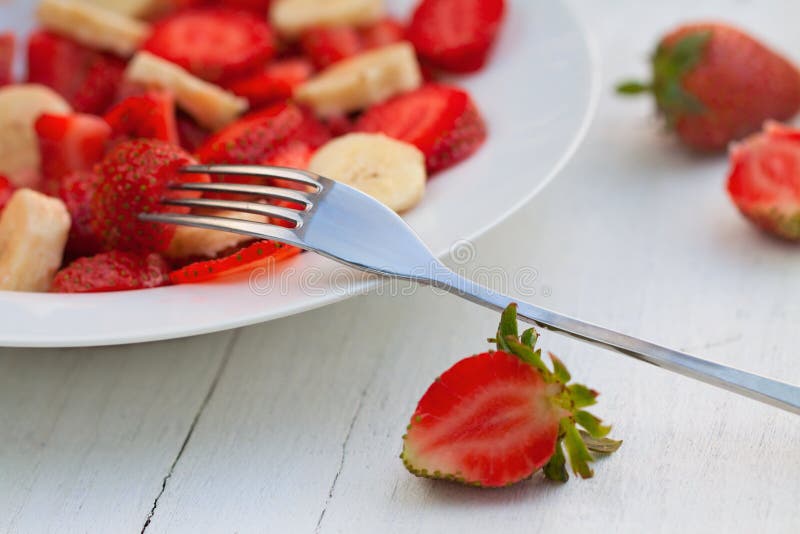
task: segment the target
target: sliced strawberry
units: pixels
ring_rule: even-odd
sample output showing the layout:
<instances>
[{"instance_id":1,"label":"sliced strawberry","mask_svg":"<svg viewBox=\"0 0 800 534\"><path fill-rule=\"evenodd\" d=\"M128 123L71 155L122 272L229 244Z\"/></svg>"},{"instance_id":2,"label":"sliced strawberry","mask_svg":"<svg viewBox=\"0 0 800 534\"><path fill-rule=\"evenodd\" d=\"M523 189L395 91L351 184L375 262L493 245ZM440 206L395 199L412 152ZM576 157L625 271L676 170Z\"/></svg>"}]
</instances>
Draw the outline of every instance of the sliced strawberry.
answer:
<instances>
[{"instance_id":1,"label":"sliced strawberry","mask_svg":"<svg viewBox=\"0 0 800 534\"><path fill-rule=\"evenodd\" d=\"M0 175L0 210L2 210L10 199L14 192L15 188L13 184L4 176Z\"/></svg>"},{"instance_id":2,"label":"sliced strawberry","mask_svg":"<svg viewBox=\"0 0 800 534\"><path fill-rule=\"evenodd\" d=\"M763 133L755 134L733 148L731 152L731 169L727 185L730 196L743 215L764 230L787 239L800 240L800 131L770 121L766 126Z\"/></svg>"},{"instance_id":3,"label":"sliced strawberry","mask_svg":"<svg viewBox=\"0 0 800 534\"><path fill-rule=\"evenodd\" d=\"M585 479L594 474L588 464L594 459L589 450L613 451L621 443L605 438L611 428L602 425L600 420L582 409L595 403L596 393L579 384L568 384L570 375L560 360L552 356L553 371L546 366L535 346L537 335L532 328L518 338L515 305L511 305L504 313L496 339L498 350L469 357L455 364L432 384L420 401L408 427L401 458L408 469L418 476L446 479L477 486L501 487L526 479L543 466L548 478L563 481L567 479L562 442L566 447L573 470ZM584 426L585 433L578 430L577 425Z\"/></svg>"},{"instance_id":4,"label":"sliced strawberry","mask_svg":"<svg viewBox=\"0 0 800 534\"><path fill-rule=\"evenodd\" d=\"M95 169L101 180L91 203L92 230L102 239L105 250L153 251L160 252L166 250L175 232L175 227L160 224L140 221L138 217L140 213L165 212L187 213L188 208L162 206L159 201L164 197L193 197L197 194L185 192L180 194L168 191L171 184L193 181L209 181L208 175L184 174L178 171L183 167L197 163L194 158L177 146L153 139L141 139L121 143L112 149Z\"/></svg>"},{"instance_id":5,"label":"sliced strawberry","mask_svg":"<svg viewBox=\"0 0 800 534\"><path fill-rule=\"evenodd\" d=\"M171 281L176 284L196 283L208 281L217 278L260 267L268 267L279 261L292 257L300 253L301 249L292 246L270 241L259 241L231 255L222 258L195 263L187 266L170 274Z\"/></svg>"},{"instance_id":6,"label":"sliced strawberry","mask_svg":"<svg viewBox=\"0 0 800 534\"><path fill-rule=\"evenodd\" d=\"M257 108L280 101L288 99L292 96L295 88L309 79L314 71L313 65L308 60L294 58L272 63L261 72L246 78L227 83L227 88L239 96L247 98L252 108Z\"/></svg>"},{"instance_id":7,"label":"sliced strawberry","mask_svg":"<svg viewBox=\"0 0 800 534\"><path fill-rule=\"evenodd\" d=\"M262 163L265 165L294 168L306 170L315 151L305 142L292 140L278 149Z\"/></svg>"},{"instance_id":8,"label":"sliced strawberry","mask_svg":"<svg viewBox=\"0 0 800 534\"><path fill-rule=\"evenodd\" d=\"M89 293L134 290L163 286L169 283L167 262L157 254L140 255L118 251L113 251L90 257L80 258L59 272L54 279L51 291L58 293Z\"/></svg>"},{"instance_id":9,"label":"sliced strawberry","mask_svg":"<svg viewBox=\"0 0 800 534\"><path fill-rule=\"evenodd\" d=\"M92 226L91 203L99 182L99 177L93 172L75 172L65 176L61 179L58 194L66 206L71 218L71 228L65 252L65 258L75 258L94 255L102 250L102 243L100 239L95 233Z\"/></svg>"},{"instance_id":10,"label":"sliced strawberry","mask_svg":"<svg viewBox=\"0 0 800 534\"><path fill-rule=\"evenodd\" d=\"M76 113L67 115L42 114L35 123L42 163L43 191L54 196L58 194L59 185L63 177L71 172L91 170L92 166L101 160L111 134L111 127L102 119L93 115Z\"/></svg>"},{"instance_id":11,"label":"sliced strawberry","mask_svg":"<svg viewBox=\"0 0 800 534\"><path fill-rule=\"evenodd\" d=\"M84 113L103 114L113 102L118 87L123 79L125 62L116 57L98 52L66 38L42 31L31 34L28 46L28 82L48 85L70 102L75 111Z\"/></svg>"},{"instance_id":12,"label":"sliced strawberry","mask_svg":"<svg viewBox=\"0 0 800 534\"><path fill-rule=\"evenodd\" d=\"M0 86L1 86L13 83L13 70L16 41L15 34L9 32L0 34Z\"/></svg>"},{"instance_id":13,"label":"sliced strawberry","mask_svg":"<svg viewBox=\"0 0 800 534\"><path fill-rule=\"evenodd\" d=\"M484 143L487 134L485 124L469 95L461 89L442 85L427 85L415 91L403 94L367 110L357 123L356 130L366 132L378 132L415 145L425 154L427 167L430 173L441 171L469 157Z\"/></svg>"},{"instance_id":14,"label":"sliced strawberry","mask_svg":"<svg viewBox=\"0 0 800 534\"><path fill-rule=\"evenodd\" d=\"M193 153L209 139L210 132L198 124L192 117L185 113L179 111L176 119L179 141L180 145L188 152Z\"/></svg>"},{"instance_id":15,"label":"sliced strawberry","mask_svg":"<svg viewBox=\"0 0 800 534\"><path fill-rule=\"evenodd\" d=\"M179 141L176 121L175 100L172 93L165 91L150 91L145 94L127 98L115 106L105 115L105 119L112 129L112 137L116 140L143 138L156 139L177 145Z\"/></svg>"},{"instance_id":16,"label":"sliced strawberry","mask_svg":"<svg viewBox=\"0 0 800 534\"><path fill-rule=\"evenodd\" d=\"M392 18L386 18L370 26L364 28L360 31L362 43L365 49L371 49L378 48L405 40L406 29L402 23Z\"/></svg>"},{"instance_id":17,"label":"sliced strawberry","mask_svg":"<svg viewBox=\"0 0 800 534\"><path fill-rule=\"evenodd\" d=\"M355 55L364 50L360 35L357 30L349 26L337 26L335 27L321 27L308 30L304 33L301 39L302 49L318 69L323 69L341 60Z\"/></svg>"},{"instance_id":18,"label":"sliced strawberry","mask_svg":"<svg viewBox=\"0 0 800 534\"><path fill-rule=\"evenodd\" d=\"M264 19L243 11L209 8L198 8L181 11L156 23L149 39L143 44L145 49L185 68L194 74L207 80L216 81L244 76L260 68L275 55L275 39L272 31Z\"/></svg>"},{"instance_id":19,"label":"sliced strawberry","mask_svg":"<svg viewBox=\"0 0 800 534\"><path fill-rule=\"evenodd\" d=\"M505 0L422 0L414 12L407 34L408 38L414 45L419 55L424 59L439 68L453 72L473 72L483 67L499 31L505 14Z\"/></svg>"}]
</instances>

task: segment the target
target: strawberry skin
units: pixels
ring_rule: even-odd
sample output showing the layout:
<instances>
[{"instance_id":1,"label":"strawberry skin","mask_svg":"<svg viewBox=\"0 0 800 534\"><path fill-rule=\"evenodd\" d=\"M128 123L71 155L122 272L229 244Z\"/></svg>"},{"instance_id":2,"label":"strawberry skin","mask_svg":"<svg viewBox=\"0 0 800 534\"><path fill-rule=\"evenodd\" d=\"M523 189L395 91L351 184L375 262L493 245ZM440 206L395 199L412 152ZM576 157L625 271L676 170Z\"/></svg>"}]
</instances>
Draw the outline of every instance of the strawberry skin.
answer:
<instances>
[{"instance_id":1,"label":"strawberry skin","mask_svg":"<svg viewBox=\"0 0 800 534\"><path fill-rule=\"evenodd\" d=\"M361 29L360 33L362 44L365 49L372 49L379 48L405 40L406 28L398 21L392 18L385 18L372 25Z\"/></svg>"},{"instance_id":2,"label":"strawberry skin","mask_svg":"<svg viewBox=\"0 0 800 534\"><path fill-rule=\"evenodd\" d=\"M174 96L166 91L150 91L142 95L131 96L123 100L109 111L105 116L105 120L111 127L113 140L119 140L142 138L156 139L179 145Z\"/></svg>"},{"instance_id":3,"label":"strawberry skin","mask_svg":"<svg viewBox=\"0 0 800 534\"><path fill-rule=\"evenodd\" d=\"M64 203L71 217L71 224L69 236L65 252L65 257L74 258L96 254L102 250L102 242L93 229L92 224L91 203L99 182L99 177L93 172L74 172L63 177L60 181L58 195Z\"/></svg>"},{"instance_id":4,"label":"strawberry skin","mask_svg":"<svg viewBox=\"0 0 800 534\"><path fill-rule=\"evenodd\" d=\"M425 61L436 67L450 72L463 73L478 71L484 66L501 27L506 9L505 0L422 0L414 12L407 34L408 39L413 43L420 57Z\"/></svg>"},{"instance_id":5,"label":"strawberry skin","mask_svg":"<svg viewBox=\"0 0 800 534\"><path fill-rule=\"evenodd\" d=\"M281 243L269 241L259 241L217 259L196 262L170 273L170 280L175 284L200 283L252 269L271 265L282 260L295 256L301 252L299 248Z\"/></svg>"},{"instance_id":6,"label":"strawberry skin","mask_svg":"<svg viewBox=\"0 0 800 534\"><path fill-rule=\"evenodd\" d=\"M43 187L45 194L58 195L59 185L63 177L72 172L89 170L102 159L106 146L111 134L111 128L100 118L93 115L76 113L67 115L42 114L35 123L42 163Z\"/></svg>"},{"instance_id":7,"label":"strawberry skin","mask_svg":"<svg viewBox=\"0 0 800 534\"><path fill-rule=\"evenodd\" d=\"M718 23L683 25L662 39L653 58L653 81L647 85L634 82L621 84L617 89L622 93L633 94L650 91L654 94L658 108L684 144L699 151L717 151L725 149L729 143L759 130L766 119L787 120L800 111L800 73L793 64L741 30Z\"/></svg>"},{"instance_id":8,"label":"strawberry skin","mask_svg":"<svg viewBox=\"0 0 800 534\"><path fill-rule=\"evenodd\" d=\"M356 131L383 133L391 137L413 144L424 153L429 174L441 171L462 161L474 153L485 141L487 132L485 124L469 94L458 88L442 85L430 84L411 92L400 95L367 110L356 124Z\"/></svg>"},{"instance_id":9,"label":"strawberry skin","mask_svg":"<svg viewBox=\"0 0 800 534\"><path fill-rule=\"evenodd\" d=\"M306 59L295 58L272 63L260 72L249 77L236 80L227 84L227 88L237 95L248 99L251 108L258 108L291 98L295 88L309 79L315 71L313 65Z\"/></svg>"},{"instance_id":10,"label":"strawberry skin","mask_svg":"<svg viewBox=\"0 0 800 534\"><path fill-rule=\"evenodd\" d=\"M183 67L199 77L214 82L246 75L265 65L276 54L275 38L271 29L264 19L245 11L219 8L196 8L181 11L158 22L154 27L151 36L144 44L144 49Z\"/></svg>"},{"instance_id":11,"label":"strawberry skin","mask_svg":"<svg viewBox=\"0 0 800 534\"><path fill-rule=\"evenodd\" d=\"M335 26L328 27L313 28L305 32L301 39L301 45L304 52L311 60L316 68L323 69L346 58L357 55L363 48L362 39L357 30L349 26Z\"/></svg>"},{"instance_id":12,"label":"strawberry skin","mask_svg":"<svg viewBox=\"0 0 800 534\"><path fill-rule=\"evenodd\" d=\"M783 238L793 240L800 240L800 130L787 127L770 121L763 132L752 136L731 148L731 166L727 186L729 195L742 214L763 230Z\"/></svg>"},{"instance_id":13,"label":"strawberry skin","mask_svg":"<svg viewBox=\"0 0 800 534\"><path fill-rule=\"evenodd\" d=\"M198 196L193 193L185 192L179 193L168 191L171 184L192 181L209 182L208 175L183 174L178 171L188 165L197 164L196 160L179 147L158 140L142 139L121 143L111 150L95 168L100 180L91 202L92 231L101 238L105 250L118 250L148 252L161 252L167 249L176 229L172 226L140 221L138 217L139 213L164 212L187 213L189 208L160 206L160 200L166 196Z\"/></svg>"},{"instance_id":14,"label":"strawberry skin","mask_svg":"<svg viewBox=\"0 0 800 534\"><path fill-rule=\"evenodd\" d=\"M15 34L11 33L2 33L0 36L0 86L1 86L13 83L13 67L16 44Z\"/></svg>"},{"instance_id":15,"label":"strawberry skin","mask_svg":"<svg viewBox=\"0 0 800 534\"><path fill-rule=\"evenodd\" d=\"M55 276L51 291L58 293L89 293L121 291L150 288L166 285L169 281L167 262L157 254L138 255L126 252L112 251L91 257L80 258L59 272Z\"/></svg>"}]
</instances>

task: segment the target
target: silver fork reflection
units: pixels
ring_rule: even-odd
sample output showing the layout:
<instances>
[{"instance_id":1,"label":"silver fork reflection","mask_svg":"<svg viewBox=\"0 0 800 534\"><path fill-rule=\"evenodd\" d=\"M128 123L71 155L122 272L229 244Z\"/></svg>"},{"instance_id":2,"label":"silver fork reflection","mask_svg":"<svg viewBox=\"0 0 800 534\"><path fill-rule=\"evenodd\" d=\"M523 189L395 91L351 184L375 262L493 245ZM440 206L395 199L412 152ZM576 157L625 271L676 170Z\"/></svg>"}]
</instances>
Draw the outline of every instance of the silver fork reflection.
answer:
<instances>
[{"instance_id":1,"label":"silver fork reflection","mask_svg":"<svg viewBox=\"0 0 800 534\"><path fill-rule=\"evenodd\" d=\"M223 165L186 167L184 173L222 174L285 180L305 186L308 190L262 185L188 182L174 187L184 191L224 193L266 200L283 200L299 205L302 209L293 209L250 200L220 200L204 198L163 199L164 204L194 208L209 208L263 215L287 221L290 227L210 215L159 213L141 214L143 220L226 231L283 242L316 252L352 267L384 276L410 280L444 289L454 294L492 309L501 310L513 302L517 302L519 318L529 323L585 341L800 415L800 388L784 383L699 358L502 295L457 274L444 266L400 217L377 201L353 188L310 172L278 167Z\"/></svg>"}]
</instances>

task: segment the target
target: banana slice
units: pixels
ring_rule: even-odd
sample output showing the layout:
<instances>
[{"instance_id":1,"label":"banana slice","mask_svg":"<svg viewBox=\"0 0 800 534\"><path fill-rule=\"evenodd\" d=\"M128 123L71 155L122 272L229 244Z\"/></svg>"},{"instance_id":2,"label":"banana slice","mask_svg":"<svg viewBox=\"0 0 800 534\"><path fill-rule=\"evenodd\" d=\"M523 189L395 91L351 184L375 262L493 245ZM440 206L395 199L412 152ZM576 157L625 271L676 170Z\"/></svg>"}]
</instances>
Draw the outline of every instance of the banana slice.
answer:
<instances>
[{"instance_id":1,"label":"banana slice","mask_svg":"<svg viewBox=\"0 0 800 534\"><path fill-rule=\"evenodd\" d=\"M403 212L417 205L424 195L427 177L424 156L421 151L412 145L380 134L352 133L332 140L318 150L312 158L309 169L321 175L354 187L378 200L397 212Z\"/></svg>"},{"instance_id":2,"label":"banana slice","mask_svg":"<svg viewBox=\"0 0 800 534\"><path fill-rule=\"evenodd\" d=\"M178 259L196 257L216 257L220 252L254 239L250 236L200 228L178 226L166 254L167 258ZM227 217L258 222L267 222L267 217L261 215L238 212L220 211L215 211L208 214L216 216Z\"/></svg>"},{"instance_id":3,"label":"banana slice","mask_svg":"<svg viewBox=\"0 0 800 534\"><path fill-rule=\"evenodd\" d=\"M34 127L36 119L43 113L66 114L71 111L70 105L59 95L45 86L34 84L20 84L0 88L0 175L5 175L17 187L35 186L39 178L40 156L37 138Z\"/></svg>"},{"instance_id":4,"label":"banana slice","mask_svg":"<svg viewBox=\"0 0 800 534\"><path fill-rule=\"evenodd\" d=\"M0 290L39 292L49 291L54 276L62 262L64 249L66 244L71 222L67 209L62 201L28 189L19 189L13 195L0 216Z\"/></svg>"},{"instance_id":5,"label":"banana slice","mask_svg":"<svg viewBox=\"0 0 800 534\"><path fill-rule=\"evenodd\" d=\"M141 18L154 16L165 12L176 6L174 0L83 0L84 3L88 3L129 17Z\"/></svg>"},{"instance_id":6,"label":"banana slice","mask_svg":"<svg viewBox=\"0 0 800 534\"><path fill-rule=\"evenodd\" d=\"M179 66L145 51L140 51L133 58L126 69L126 78L137 83L171 90L175 95L177 104L191 115L202 125L213 130L219 129L233 121L248 108L247 101L215 85L198 78Z\"/></svg>"},{"instance_id":7,"label":"banana slice","mask_svg":"<svg viewBox=\"0 0 800 534\"><path fill-rule=\"evenodd\" d=\"M325 117L361 110L401 93L416 89L422 84L422 77L413 46L407 42L401 42L368 52L337 62L312 79L297 88L294 95L295 99L312 107L318 115Z\"/></svg>"},{"instance_id":8,"label":"banana slice","mask_svg":"<svg viewBox=\"0 0 800 534\"><path fill-rule=\"evenodd\" d=\"M47 29L62 34L88 46L112 52L124 57L132 55L148 37L150 28L148 24L95 5L87 4L78 0L42 0L37 10L38 21Z\"/></svg>"},{"instance_id":9,"label":"banana slice","mask_svg":"<svg viewBox=\"0 0 800 534\"><path fill-rule=\"evenodd\" d=\"M383 17L385 12L383 0L277 0L272 3L270 10L270 21L277 31L286 37L296 37L305 30L317 26L338 26L342 25L357 26L364 26L374 23Z\"/></svg>"}]
</instances>

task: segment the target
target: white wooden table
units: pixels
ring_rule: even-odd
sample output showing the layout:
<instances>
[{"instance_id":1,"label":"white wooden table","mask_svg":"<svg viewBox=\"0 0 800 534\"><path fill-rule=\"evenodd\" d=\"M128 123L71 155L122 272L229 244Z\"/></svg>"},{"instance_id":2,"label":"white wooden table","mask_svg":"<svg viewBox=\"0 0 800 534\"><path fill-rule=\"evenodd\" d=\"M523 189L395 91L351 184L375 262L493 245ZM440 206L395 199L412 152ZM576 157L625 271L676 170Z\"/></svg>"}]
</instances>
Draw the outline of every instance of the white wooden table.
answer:
<instances>
[{"instance_id":1,"label":"white wooden table","mask_svg":"<svg viewBox=\"0 0 800 534\"><path fill-rule=\"evenodd\" d=\"M800 425L797 417L614 355L547 334L542 342L569 362L574 375L603 391L599 410L626 442L618 454L596 464L596 478L558 486L536 479L505 490L481 491L412 478L398 459L404 425L431 379L460 357L482 349L482 335L493 333L495 314L422 288L411 297L366 296L300 316L238 331L176 341L105 350L0 350L0 531L5 532L548 532L578 528L572 532L800 532ZM800 383L800 248L759 236L742 221L723 194L726 159L689 157L658 131L647 102L618 102L606 88L588 140L562 175L520 213L478 241L472 267L536 268L534 302L733 365ZM644 74L644 60L655 36L680 18L713 16L738 21L800 59L800 4L791 1L693 0L666 3L574 0L577 13L590 25L599 49L605 88L625 74Z\"/></svg>"}]
</instances>

